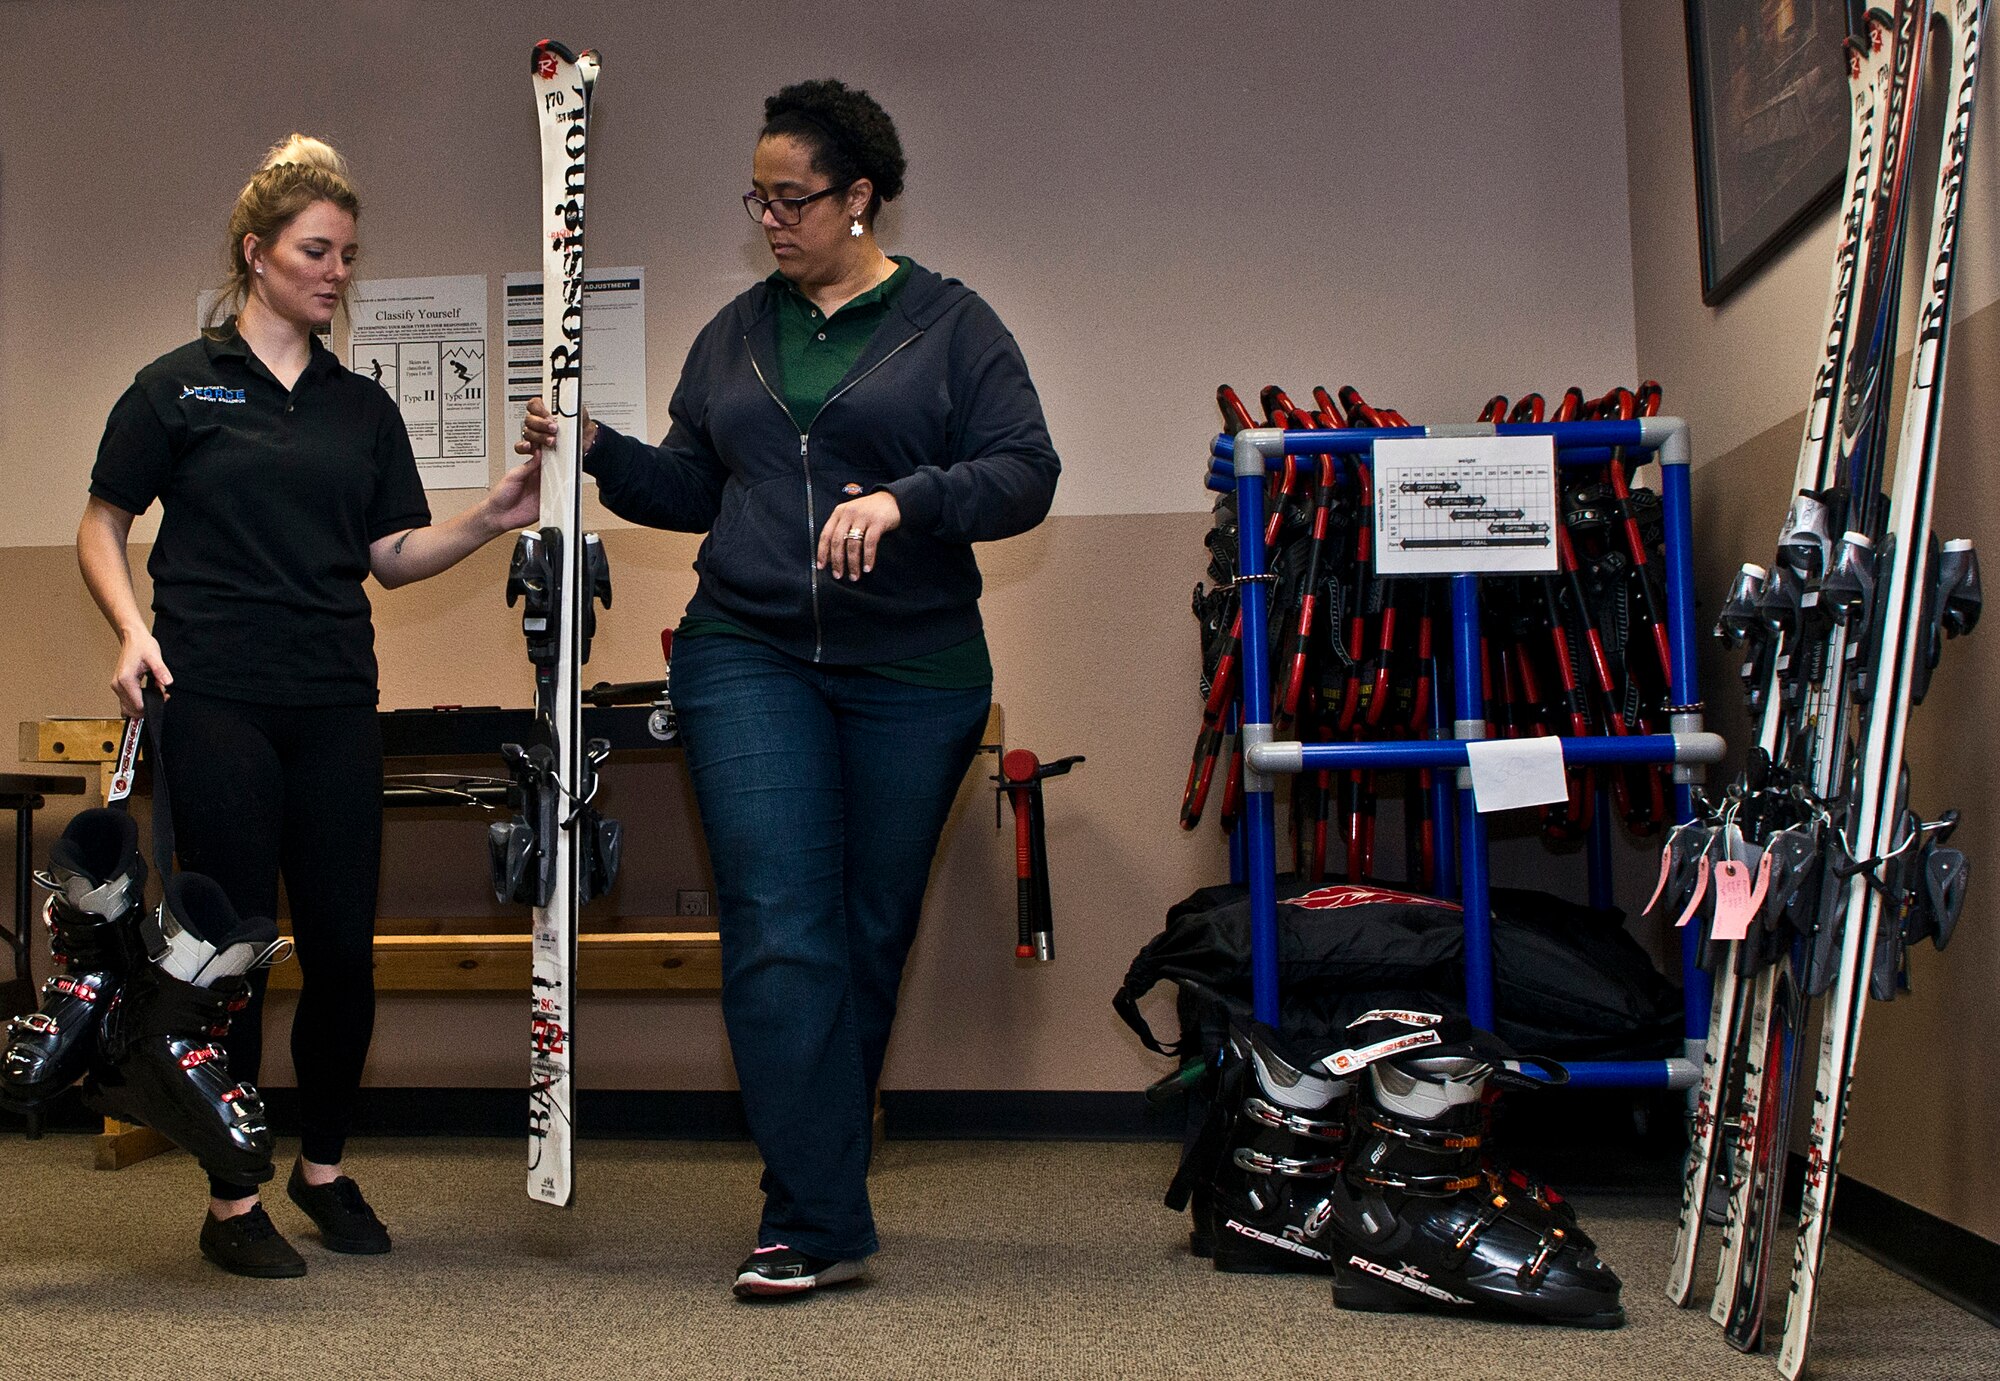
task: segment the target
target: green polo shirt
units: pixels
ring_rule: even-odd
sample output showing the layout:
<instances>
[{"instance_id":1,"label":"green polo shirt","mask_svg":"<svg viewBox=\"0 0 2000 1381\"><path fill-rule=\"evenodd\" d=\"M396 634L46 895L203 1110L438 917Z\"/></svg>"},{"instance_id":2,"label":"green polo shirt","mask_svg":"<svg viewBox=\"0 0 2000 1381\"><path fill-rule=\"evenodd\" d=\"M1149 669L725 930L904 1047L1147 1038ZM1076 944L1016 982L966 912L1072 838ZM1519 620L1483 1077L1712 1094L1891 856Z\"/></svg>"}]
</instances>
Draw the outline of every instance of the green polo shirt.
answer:
<instances>
[{"instance_id":1,"label":"green polo shirt","mask_svg":"<svg viewBox=\"0 0 2000 1381\"><path fill-rule=\"evenodd\" d=\"M767 281L778 290L777 339L780 392L796 424L808 430L823 404L861 355L910 276L913 260L897 255L895 270L888 279L845 303L829 317L781 273L774 272Z\"/></svg>"},{"instance_id":2,"label":"green polo shirt","mask_svg":"<svg viewBox=\"0 0 2000 1381\"><path fill-rule=\"evenodd\" d=\"M809 430L818 413L868 345L892 303L910 277L914 261L904 256L893 256L897 267L890 277L827 315L781 273L774 272L768 280L778 291L777 334L779 392L796 426ZM945 649L891 663L870 665L865 670L906 683L953 689L968 689L991 684L993 670L983 632ZM676 633L679 637L718 634L756 637L756 633L726 619L685 618Z\"/></svg>"}]
</instances>

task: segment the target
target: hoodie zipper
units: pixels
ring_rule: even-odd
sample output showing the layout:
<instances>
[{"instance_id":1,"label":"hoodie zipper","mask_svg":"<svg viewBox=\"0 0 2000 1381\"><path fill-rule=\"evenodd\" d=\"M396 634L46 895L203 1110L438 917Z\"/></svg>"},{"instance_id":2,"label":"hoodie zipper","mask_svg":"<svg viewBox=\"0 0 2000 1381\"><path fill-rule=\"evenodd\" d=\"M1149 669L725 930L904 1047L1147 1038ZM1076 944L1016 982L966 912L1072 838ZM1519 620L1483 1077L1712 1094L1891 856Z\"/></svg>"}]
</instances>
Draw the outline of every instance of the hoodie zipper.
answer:
<instances>
[{"instance_id":1,"label":"hoodie zipper","mask_svg":"<svg viewBox=\"0 0 2000 1381\"><path fill-rule=\"evenodd\" d=\"M818 533L814 512L808 427L800 430L800 455L803 475L810 592L815 640L812 661L819 664L823 651L823 627L819 600ZM821 405L820 413L836 399L874 373L924 333L921 328L892 349L865 372L830 394ZM746 334L744 340L753 370L769 395L796 428L797 420L770 384L757 361Z\"/></svg>"}]
</instances>

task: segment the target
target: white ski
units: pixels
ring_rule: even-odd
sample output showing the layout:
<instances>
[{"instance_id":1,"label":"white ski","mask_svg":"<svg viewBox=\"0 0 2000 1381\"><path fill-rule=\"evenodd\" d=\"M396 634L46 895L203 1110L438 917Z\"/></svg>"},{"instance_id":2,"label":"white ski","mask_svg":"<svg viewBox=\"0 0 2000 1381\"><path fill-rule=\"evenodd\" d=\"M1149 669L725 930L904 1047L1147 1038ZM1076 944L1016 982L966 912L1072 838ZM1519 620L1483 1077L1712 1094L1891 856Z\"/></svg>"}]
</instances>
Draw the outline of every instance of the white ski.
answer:
<instances>
[{"instance_id":1,"label":"white ski","mask_svg":"<svg viewBox=\"0 0 2000 1381\"><path fill-rule=\"evenodd\" d=\"M584 193L589 110L599 62L592 51L575 56L557 42L543 41L533 49L533 84L541 141L544 288L542 396L559 423L557 443L542 456L540 530L522 534L510 569L508 597L525 599L523 625L536 675L537 744L508 747L519 810L504 857L496 826L496 890L506 881L514 899L533 903L528 1195L562 1207L573 1202L573 1059L576 927L581 906L605 885L615 860L615 825L601 842L602 825L590 809L595 762L582 737L580 666L588 657L594 593L609 603L609 585L597 539L581 531L578 427L583 373Z\"/></svg>"},{"instance_id":2,"label":"white ski","mask_svg":"<svg viewBox=\"0 0 2000 1381\"><path fill-rule=\"evenodd\" d=\"M1929 0L1927 20L1942 19L1942 38L1950 44L1949 110L1940 156L1918 332L1902 420L1887 531L1893 543L1877 567L1878 662L1862 722L1862 751L1856 774L1858 793L1848 832L1849 849L1858 860L1880 859L1898 845L1903 750L1910 703L1920 674L1927 567L1955 263L1987 0ZM1800 1377L1806 1365L1841 1139L1884 901L1865 869L1848 880L1847 918L1837 975L1823 1023L1800 1215L1779 1369L1788 1378Z\"/></svg>"}]
</instances>

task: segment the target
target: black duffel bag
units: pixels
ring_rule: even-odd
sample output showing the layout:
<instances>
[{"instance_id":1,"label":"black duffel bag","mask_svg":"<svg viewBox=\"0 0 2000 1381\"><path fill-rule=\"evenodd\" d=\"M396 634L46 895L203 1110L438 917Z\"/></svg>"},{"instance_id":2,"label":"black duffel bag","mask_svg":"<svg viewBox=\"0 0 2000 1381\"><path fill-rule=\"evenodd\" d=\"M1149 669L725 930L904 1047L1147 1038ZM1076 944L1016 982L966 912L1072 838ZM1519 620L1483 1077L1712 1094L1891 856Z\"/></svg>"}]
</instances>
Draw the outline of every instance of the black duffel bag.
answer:
<instances>
[{"instance_id":1,"label":"black duffel bag","mask_svg":"<svg viewBox=\"0 0 2000 1381\"><path fill-rule=\"evenodd\" d=\"M1625 929L1622 911L1589 909L1537 891L1493 888L1491 898L1495 976L1495 1034L1511 1046L1561 1060L1658 1058L1682 1052L1680 992L1661 976ZM1333 1044L1348 1021L1371 1007L1419 1005L1452 1016L1464 1014L1463 915L1459 904L1383 888L1332 884L1310 889L1281 878L1278 913L1281 1032L1293 1045L1309 1049ZM1246 1018L1251 1012L1248 892L1242 885L1204 887L1169 909L1166 928L1135 956L1113 1006L1150 1049L1188 1062L1204 1057L1221 1043L1230 1013ZM1161 1043L1137 1008L1138 999L1163 980L1178 985L1179 1039Z\"/></svg>"}]
</instances>

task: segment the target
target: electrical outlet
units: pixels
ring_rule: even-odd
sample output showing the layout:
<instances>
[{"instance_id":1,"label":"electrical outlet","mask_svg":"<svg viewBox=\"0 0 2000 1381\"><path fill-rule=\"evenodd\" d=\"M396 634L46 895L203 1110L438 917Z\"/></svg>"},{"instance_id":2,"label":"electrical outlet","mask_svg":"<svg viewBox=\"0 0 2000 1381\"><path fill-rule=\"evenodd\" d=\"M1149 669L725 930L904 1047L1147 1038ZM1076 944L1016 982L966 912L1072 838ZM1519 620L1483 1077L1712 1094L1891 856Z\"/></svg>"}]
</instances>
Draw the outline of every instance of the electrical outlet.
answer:
<instances>
[{"instance_id":1,"label":"electrical outlet","mask_svg":"<svg viewBox=\"0 0 2000 1381\"><path fill-rule=\"evenodd\" d=\"M677 907L676 914L680 916L707 916L711 914L711 893L706 889L678 889L677 894Z\"/></svg>"}]
</instances>

